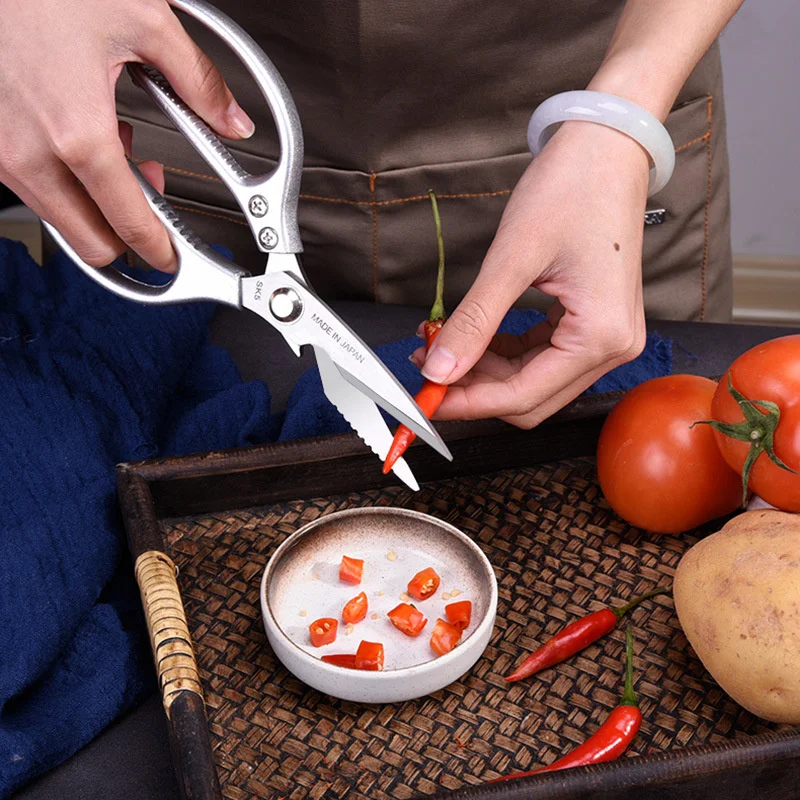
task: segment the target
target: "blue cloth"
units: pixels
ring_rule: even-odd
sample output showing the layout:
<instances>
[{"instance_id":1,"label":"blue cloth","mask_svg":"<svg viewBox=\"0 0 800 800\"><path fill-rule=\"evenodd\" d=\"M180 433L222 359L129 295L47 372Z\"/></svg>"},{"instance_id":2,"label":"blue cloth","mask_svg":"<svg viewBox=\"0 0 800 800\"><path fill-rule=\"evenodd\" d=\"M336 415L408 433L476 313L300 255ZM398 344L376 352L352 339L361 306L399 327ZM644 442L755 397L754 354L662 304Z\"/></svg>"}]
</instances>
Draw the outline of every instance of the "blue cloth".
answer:
<instances>
[{"instance_id":1,"label":"blue cloth","mask_svg":"<svg viewBox=\"0 0 800 800\"><path fill-rule=\"evenodd\" d=\"M208 344L207 324L214 308L209 304L148 308L116 298L88 279L61 255L41 270L20 245L0 238L0 641L0 798L75 753L152 687L151 655L116 502L114 465L121 461L192 452L344 431L348 426L323 397L316 368L304 374L293 393L280 433L270 413L270 395L262 382L243 383L228 353ZM670 370L670 343L652 337L642 358L595 384L593 392L626 387ZM378 349L379 354L413 393L421 377L407 358L420 341L414 337ZM529 313L514 313L503 329L520 332L537 319Z\"/></svg>"},{"instance_id":2,"label":"blue cloth","mask_svg":"<svg viewBox=\"0 0 800 800\"><path fill-rule=\"evenodd\" d=\"M270 396L264 383L243 383L227 352L208 344L207 324L214 308L210 303L152 309L120 300L93 283L62 256L55 259L44 269L38 268L21 245L0 238L0 625L0 797L69 756L89 741L141 695L153 670L116 504L114 465L121 461L266 441L270 433Z\"/></svg>"}]
</instances>

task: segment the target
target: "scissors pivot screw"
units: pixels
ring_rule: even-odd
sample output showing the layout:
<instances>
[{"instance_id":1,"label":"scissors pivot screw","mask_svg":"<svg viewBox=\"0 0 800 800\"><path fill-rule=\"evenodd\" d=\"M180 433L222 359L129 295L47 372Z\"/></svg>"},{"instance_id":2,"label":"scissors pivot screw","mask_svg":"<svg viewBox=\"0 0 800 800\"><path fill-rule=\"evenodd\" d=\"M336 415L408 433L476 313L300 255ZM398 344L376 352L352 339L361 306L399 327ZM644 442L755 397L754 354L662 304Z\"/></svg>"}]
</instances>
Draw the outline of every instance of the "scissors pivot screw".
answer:
<instances>
[{"instance_id":1,"label":"scissors pivot screw","mask_svg":"<svg viewBox=\"0 0 800 800\"><path fill-rule=\"evenodd\" d=\"M258 238L259 243L266 249L269 250L273 249L278 243L278 234L273 228L265 227L259 231Z\"/></svg>"},{"instance_id":2,"label":"scissors pivot screw","mask_svg":"<svg viewBox=\"0 0 800 800\"><path fill-rule=\"evenodd\" d=\"M251 214L256 217L263 217L267 214L268 206L266 199L260 195L254 195L249 199L248 207Z\"/></svg>"},{"instance_id":3,"label":"scissors pivot screw","mask_svg":"<svg viewBox=\"0 0 800 800\"><path fill-rule=\"evenodd\" d=\"M274 317L280 321L285 322L292 322L298 319L302 313L303 309L303 304L301 299L297 292L293 289L284 287L275 290L270 298L269 305L270 310Z\"/></svg>"}]
</instances>

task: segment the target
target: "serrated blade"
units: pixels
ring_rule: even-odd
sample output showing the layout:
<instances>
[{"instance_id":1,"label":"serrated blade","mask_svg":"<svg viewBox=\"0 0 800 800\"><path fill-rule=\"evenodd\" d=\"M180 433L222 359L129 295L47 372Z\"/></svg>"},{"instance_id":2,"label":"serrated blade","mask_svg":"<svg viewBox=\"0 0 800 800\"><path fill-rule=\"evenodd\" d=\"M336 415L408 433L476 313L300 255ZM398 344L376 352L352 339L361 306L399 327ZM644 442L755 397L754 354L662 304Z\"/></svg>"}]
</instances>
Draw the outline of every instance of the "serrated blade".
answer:
<instances>
[{"instance_id":1,"label":"serrated blade","mask_svg":"<svg viewBox=\"0 0 800 800\"><path fill-rule=\"evenodd\" d=\"M393 437L376 404L343 378L335 364L322 348L314 347L315 353L324 391L327 397L370 449L383 461L386 457L393 441ZM418 491L419 487L410 468L403 458L399 458L392 469L396 476L414 491Z\"/></svg>"}]
</instances>

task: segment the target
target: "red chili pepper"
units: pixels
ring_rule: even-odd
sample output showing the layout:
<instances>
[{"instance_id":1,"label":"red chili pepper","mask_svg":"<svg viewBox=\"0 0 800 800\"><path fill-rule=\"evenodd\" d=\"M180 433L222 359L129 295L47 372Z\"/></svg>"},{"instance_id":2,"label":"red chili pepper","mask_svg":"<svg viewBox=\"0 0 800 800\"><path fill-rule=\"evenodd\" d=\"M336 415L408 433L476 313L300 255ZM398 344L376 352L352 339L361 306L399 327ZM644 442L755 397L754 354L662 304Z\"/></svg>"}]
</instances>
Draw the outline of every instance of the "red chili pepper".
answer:
<instances>
[{"instance_id":1,"label":"red chili pepper","mask_svg":"<svg viewBox=\"0 0 800 800\"><path fill-rule=\"evenodd\" d=\"M321 660L327 663L338 666L352 669L356 668L356 654L329 654L321 656Z\"/></svg>"},{"instance_id":2,"label":"red chili pepper","mask_svg":"<svg viewBox=\"0 0 800 800\"><path fill-rule=\"evenodd\" d=\"M417 637L427 623L427 618L417 609L413 605L405 603L401 603L389 612L387 615L394 626L396 628L409 637Z\"/></svg>"},{"instance_id":3,"label":"red chili pepper","mask_svg":"<svg viewBox=\"0 0 800 800\"><path fill-rule=\"evenodd\" d=\"M426 345L426 351L430 350L433 342L440 331L446 319L443 300L444 276L444 248L441 223L436 196L433 191L429 191L436 229L439 260L437 278L436 297L428 319L424 325ZM440 406L447 392L447 386L435 383L426 379L420 391L415 395L415 400L425 415L430 418ZM401 457L416 438L416 434L401 423L397 430L383 466L383 474L388 474L396 462Z\"/></svg>"},{"instance_id":4,"label":"red chili pepper","mask_svg":"<svg viewBox=\"0 0 800 800\"><path fill-rule=\"evenodd\" d=\"M420 601L424 601L435 593L440 584L440 577L433 568L429 567L422 570L415 575L407 585L408 594Z\"/></svg>"},{"instance_id":5,"label":"red chili pepper","mask_svg":"<svg viewBox=\"0 0 800 800\"><path fill-rule=\"evenodd\" d=\"M368 609L368 600L365 592L362 592L347 602L342 611L342 618L345 623L354 624L363 620L366 616Z\"/></svg>"},{"instance_id":6,"label":"red chili pepper","mask_svg":"<svg viewBox=\"0 0 800 800\"><path fill-rule=\"evenodd\" d=\"M441 656L454 649L460 640L462 635L462 630L448 622L438 618L431 635L430 644L431 648L437 656Z\"/></svg>"},{"instance_id":7,"label":"red chili pepper","mask_svg":"<svg viewBox=\"0 0 800 800\"><path fill-rule=\"evenodd\" d=\"M311 644L315 647L320 647L332 643L336 638L338 627L338 620L331 618L321 618L311 623L309 627Z\"/></svg>"},{"instance_id":8,"label":"red chili pepper","mask_svg":"<svg viewBox=\"0 0 800 800\"><path fill-rule=\"evenodd\" d=\"M639 596L627 604L617 609L605 609L595 612L568 625L542 646L527 657L514 672L506 677L506 681L513 682L518 681L565 660L614 629L625 614L645 600L657 595L670 593L668 589L660 589Z\"/></svg>"},{"instance_id":9,"label":"red chili pepper","mask_svg":"<svg viewBox=\"0 0 800 800\"><path fill-rule=\"evenodd\" d=\"M339 573L339 577L340 581L354 584L358 584L361 582L363 571L364 560L352 558L344 555L340 564Z\"/></svg>"},{"instance_id":10,"label":"red chili pepper","mask_svg":"<svg viewBox=\"0 0 800 800\"><path fill-rule=\"evenodd\" d=\"M463 631L469 626L471 619L472 603L468 600L451 603L445 606L445 611L448 621L456 627Z\"/></svg>"},{"instance_id":11,"label":"red chili pepper","mask_svg":"<svg viewBox=\"0 0 800 800\"><path fill-rule=\"evenodd\" d=\"M355 658L355 669L375 671L383 670L384 660L384 649L382 644L365 641L361 641L357 650Z\"/></svg>"},{"instance_id":12,"label":"red chili pepper","mask_svg":"<svg viewBox=\"0 0 800 800\"><path fill-rule=\"evenodd\" d=\"M633 658L633 642L630 624L626 633L626 674L624 690L620 703L611 713L595 734L574 750L547 766L526 772L513 774L496 779L492 782L504 781L567 768L615 760L627 749L639 730L642 718L633 688L632 662Z\"/></svg>"}]
</instances>

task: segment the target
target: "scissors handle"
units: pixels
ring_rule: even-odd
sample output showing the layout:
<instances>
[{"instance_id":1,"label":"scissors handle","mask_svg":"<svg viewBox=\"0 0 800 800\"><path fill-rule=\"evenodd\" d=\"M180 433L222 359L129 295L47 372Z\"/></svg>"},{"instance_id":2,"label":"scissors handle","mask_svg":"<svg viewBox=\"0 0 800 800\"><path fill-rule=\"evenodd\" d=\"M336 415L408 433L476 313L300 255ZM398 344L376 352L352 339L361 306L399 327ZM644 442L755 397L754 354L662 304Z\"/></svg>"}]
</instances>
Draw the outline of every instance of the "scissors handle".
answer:
<instances>
[{"instance_id":1,"label":"scissors handle","mask_svg":"<svg viewBox=\"0 0 800 800\"><path fill-rule=\"evenodd\" d=\"M129 165L139 183L149 205L167 230L176 253L178 266L176 275L168 285L156 286L138 281L121 273L113 267L96 268L83 261L66 240L52 225L42 220L44 226L62 249L87 276L110 291L129 300L150 305L163 305L202 300L216 301L241 309L241 281L248 273L213 251L182 222L177 213L149 183L129 159Z\"/></svg>"},{"instance_id":2,"label":"scissors handle","mask_svg":"<svg viewBox=\"0 0 800 800\"><path fill-rule=\"evenodd\" d=\"M265 252L298 253L302 248L297 219L297 208L302 170L303 150L302 130L294 101L281 75L253 38L236 23L205 0L170 0L171 5L195 18L215 33L234 51L255 81L271 111L279 137L280 155L276 166L269 174L254 176L245 170L212 130L187 107L160 73L153 69L130 63L128 69L136 83L147 92L225 183L245 215L260 249Z\"/></svg>"}]
</instances>

